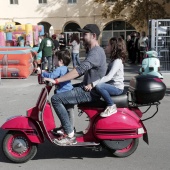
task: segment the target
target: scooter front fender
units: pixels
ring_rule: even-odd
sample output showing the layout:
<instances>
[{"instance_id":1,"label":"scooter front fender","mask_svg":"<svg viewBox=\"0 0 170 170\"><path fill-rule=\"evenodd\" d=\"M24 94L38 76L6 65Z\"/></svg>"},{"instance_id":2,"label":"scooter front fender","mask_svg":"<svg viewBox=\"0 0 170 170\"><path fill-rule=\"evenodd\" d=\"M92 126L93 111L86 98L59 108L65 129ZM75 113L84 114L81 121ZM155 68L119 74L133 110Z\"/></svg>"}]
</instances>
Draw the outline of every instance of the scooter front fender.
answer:
<instances>
[{"instance_id":1,"label":"scooter front fender","mask_svg":"<svg viewBox=\"0 0 170 170\"><path fill-rule=\"evenodd\" d=\"M6 121L1 127L2 129L12 131L20 131L24 133L32 143L43 143L44 141L44 137L41 129L37 123L33 120L29 118L22 116L17 116L12 118L11 118Z\"/></svg>"}]
</instances>

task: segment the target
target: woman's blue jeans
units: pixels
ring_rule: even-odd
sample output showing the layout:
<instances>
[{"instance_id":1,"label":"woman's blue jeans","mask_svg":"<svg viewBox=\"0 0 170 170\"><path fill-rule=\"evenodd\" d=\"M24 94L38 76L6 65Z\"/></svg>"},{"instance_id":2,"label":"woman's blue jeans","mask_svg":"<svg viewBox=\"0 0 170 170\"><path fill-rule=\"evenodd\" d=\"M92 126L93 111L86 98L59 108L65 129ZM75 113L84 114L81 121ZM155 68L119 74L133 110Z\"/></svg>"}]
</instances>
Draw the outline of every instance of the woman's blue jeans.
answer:
<instances>
[{"instance_id":1,"label":"woman's blue jeans","mask_svg":"<svg viewBox=\"0 0 170 170\"><path fill-rule=\"evenodd\" d=\"M54 109L58 116L60 120L64 130L66 134L73 132L73 127L70 122L69 115L65 107L67 105L73 105L88 102L99 100L98 97L92 96L90 92L86 92L83 88L79 87L75 87L73 90L68 91L57 94L54 94L51 99L52 104Z\"/></svg>"},{"instance_id":2,"label":"woman's blue jeans","mask_svg":"<svg viewBox=\"0 0 170 170\"><path fill-rule=\"evenodd\" d=\"M111 98L111 96L118 95L122 94L123 92L123 90L121 89L116 88L115 86L107 83L100 83L102 84L97 84L95 87L97 92L101 95L107 104L107 106L111 106L115 103L114 102Z\"/></svg>"},{"instance_id":3,"label":"woman's blue jeans","mask_svg":"<svg viewBox=\"0 0 170 170\"><path fill-rule=\"evenodd\" d=\"M72 53L72 57L73 67L76 67L78 65L79 66L80 65L79 54L80 53Z\"/></svg>"}]
</instances>

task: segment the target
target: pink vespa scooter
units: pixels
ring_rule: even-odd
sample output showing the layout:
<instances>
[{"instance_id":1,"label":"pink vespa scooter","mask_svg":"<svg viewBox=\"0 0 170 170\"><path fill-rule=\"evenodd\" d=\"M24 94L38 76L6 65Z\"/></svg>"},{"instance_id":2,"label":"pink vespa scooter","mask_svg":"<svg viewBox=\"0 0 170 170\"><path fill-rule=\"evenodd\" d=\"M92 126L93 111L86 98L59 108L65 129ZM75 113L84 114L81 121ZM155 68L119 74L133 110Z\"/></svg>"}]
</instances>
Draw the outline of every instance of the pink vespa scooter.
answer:
<instances>
[{"instance_id":1,"label":"pink vespa scooter","mask_svg":"<svg viewBox=\"0 0 170 170\"><path fill-rule=\"evenodd\" d=\"M118 109L117 113L105 118L100 117L100 113L104 110L105 106L106 106L104 101L101 101L93 103L89 103L79 104L78 107L81 113L79 114L86 113L89 118L89 124L83 133L77 133L76 138L77 142L78 143L70 146L94 147L104 147L112 152L113 155L117 157L126 157L132 154L137 149L140 137L143 137L144 141L148 143L147 131L141 119L143 113L139 110L139 106L150 106L154 105L158 108L154 115L157 113L158 109L159 101L163 98L165 93L166 87L162 81L158 78L151 76L137 76L131 80L129 90L130 95L125 94L118 96L113 96L113 99L116 104ZM7 158L12 161L18 163L22 163L27 161L31 159L36 155L37 151L37 145L43 143L46 137L51 143L56 145L54 139L57 137L52 134L51 130L55 128L55 124L50 102L48 100L48 96L50 91L52 87L46 84L42 90L37 101L36 105L28 110L26 116L16 116L7 120L1 128L9 131L7 133L4 137L2 145L3 147L3 151ZM145 89L145 91L138 87L139 82L147 82L147 85L141 84L141 87ZM148 100L146 96L153 94L154 96ZM146 91L150 85L150 92L146 93ZM133 101L129 101L131 97ZM148 86L146 90L146 86Z\"/></svg>"}]
</instances>

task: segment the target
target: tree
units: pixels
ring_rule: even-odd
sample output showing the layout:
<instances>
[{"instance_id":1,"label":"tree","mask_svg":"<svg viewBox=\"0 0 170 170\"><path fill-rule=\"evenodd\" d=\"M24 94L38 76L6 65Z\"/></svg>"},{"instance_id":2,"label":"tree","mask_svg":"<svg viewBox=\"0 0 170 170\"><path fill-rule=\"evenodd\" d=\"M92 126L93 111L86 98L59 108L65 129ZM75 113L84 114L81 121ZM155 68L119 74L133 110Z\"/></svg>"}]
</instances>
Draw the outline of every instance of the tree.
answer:
<instances>
[{"instance_id":1,"label":"tree","mask_svg":"<svg viewBox=\"0 0 170 170\"><path fill-rule=\"evenodd\" d=\"M126 21L130 23L140 30L140 31L145 29L148 28L148 23L149 19L157 19L164 18L169 15L167 13L165 10L165 5L166 7L167 3L170 3L170 0L160 0L160 2L159 3L153 0L93 0L98 3L103 4L102 16L105 18L109 18L108 17L116 19L117 18L121 17L125 19L125 21ZM126 10L127 8L129 12L127 13L126 14Z\"/></svg>"}]
</instances>

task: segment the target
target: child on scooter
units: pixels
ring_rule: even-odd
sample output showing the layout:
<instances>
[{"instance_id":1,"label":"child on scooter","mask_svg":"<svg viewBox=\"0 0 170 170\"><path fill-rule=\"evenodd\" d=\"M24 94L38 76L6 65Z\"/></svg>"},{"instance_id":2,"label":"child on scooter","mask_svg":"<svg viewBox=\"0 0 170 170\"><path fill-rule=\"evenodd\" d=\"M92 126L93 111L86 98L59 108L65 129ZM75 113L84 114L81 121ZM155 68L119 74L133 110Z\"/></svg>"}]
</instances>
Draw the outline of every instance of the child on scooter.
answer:
<instances>
[{"instance_id":1,"label":"child on scooter","mask_svg":"<svg viewBox=\"0 0 170 170\"><path fill-rule=\"evenodd\" d=\"M63 50L65 51L57 51L54 56L54 61L53 61L56 68L53 72L50 73L45 71L46 70L42 70L42 74L41 76L45 78L50 78L55 79L60 77L68 73L69 71L67 67L69 64L71 59L70 54L71 53L67 50ZM73 88L71 81L65 81L67 82L60 83L60 84L56 86L54 93L60 93L74 89ZM69 114L70 121L74 129L74 113L73 108L74 110L74 105L70 105L66 106L66 107ZM62 134L62 127L58 127L60 128L53 129L53 131L52 132L57 135L60 134Z\"/></svg>"},{"instance_id":2,"label":"child on scooter","mask_svg":"<svg viewBox=\"0 0 170 170\"><path fill-rule=\"evenodd\" d=\"M86 86L85 87L86 90L89 91L94 87L95 87L97 92L100 94L107 104L107 106L105 110L99 115L102 117L107 117L117 112L117 108L114 102L111 98L112 95L119 95L123 93L124 87L124 66L123 64L127 55L126 48L122 38L111 38L106 48L106 53L110 54L110 60L111 60L108 66L107 73L106 71L106 76Z\"/></svg>"}]
</instances>

